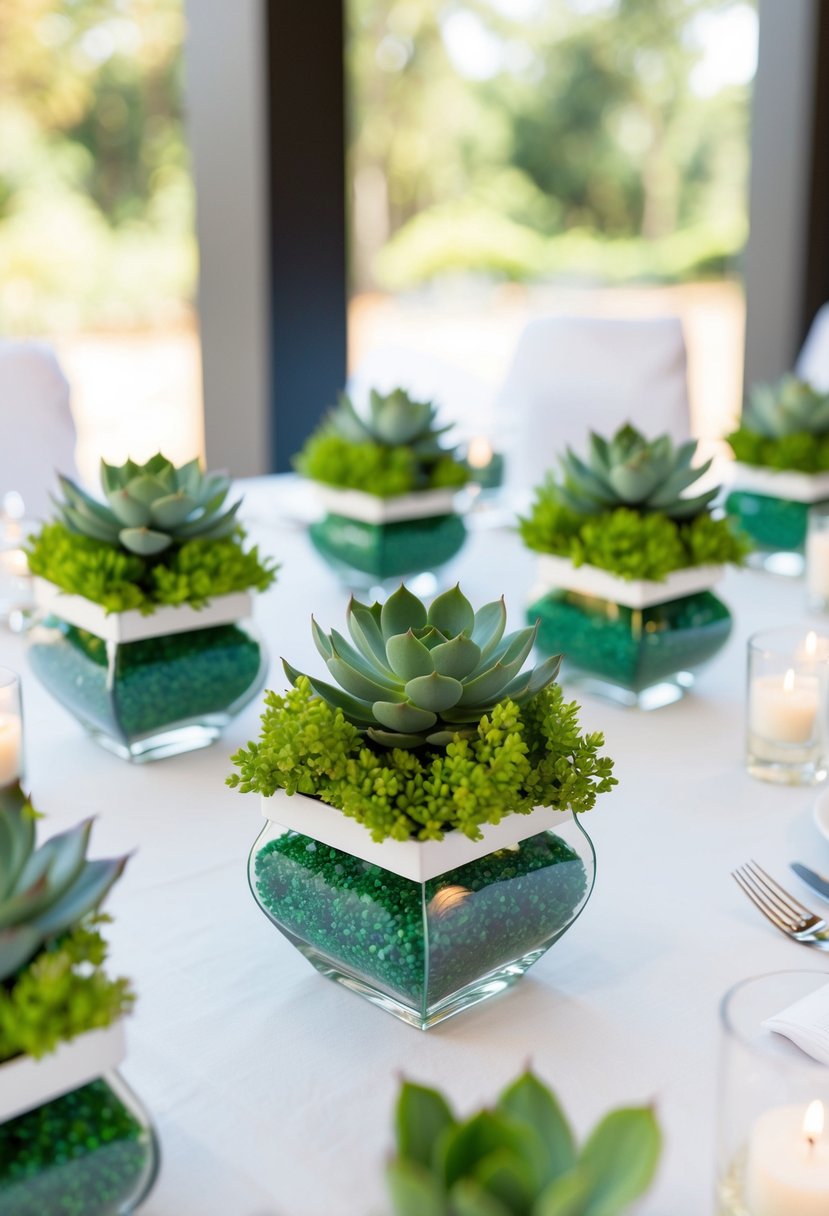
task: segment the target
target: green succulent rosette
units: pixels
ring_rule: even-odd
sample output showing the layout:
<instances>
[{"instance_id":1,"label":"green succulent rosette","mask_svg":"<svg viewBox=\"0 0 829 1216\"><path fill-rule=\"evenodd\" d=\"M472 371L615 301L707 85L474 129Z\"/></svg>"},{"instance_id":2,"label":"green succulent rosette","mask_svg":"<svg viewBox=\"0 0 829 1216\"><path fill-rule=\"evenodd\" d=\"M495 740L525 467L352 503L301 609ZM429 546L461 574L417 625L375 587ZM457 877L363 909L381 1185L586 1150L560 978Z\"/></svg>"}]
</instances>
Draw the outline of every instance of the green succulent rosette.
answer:
<instances>
[{"instance_id":1,"label":"green succulent rosette","mask_svg":"<svg viewBox=\"0 0 829 1216\"><path fill-rule=\"evenodd\" d=\"M327 635L312 617L314 642L337 686L308 675L313 692L332 705L372 741L387 747L447 746L456 735L472 737L482 717L505 699L520 706L556 679L562 655L552 656L533 669L521 670L535 643L538 624L505 635L507 616L503 598L475 611L458 586L437 597L428 608L403 585L383 604L365 605L352 597L345 617L351 641L333 628ZM294 686L304 675L283 660L288 678Z\"/></svg>"},{"instance_id":2,"label":"green succulent rosette","mask_svg":"<svg viewBox=\"0 0 829 1216\"><path fill-rule=\"evenodd\" d=\"M749 395L738 429L727 437L738 461L750 465L811 474L829 471L829 395L793 375L786 375L778 383L755 386Z\"/></svg>"}]
</instances>

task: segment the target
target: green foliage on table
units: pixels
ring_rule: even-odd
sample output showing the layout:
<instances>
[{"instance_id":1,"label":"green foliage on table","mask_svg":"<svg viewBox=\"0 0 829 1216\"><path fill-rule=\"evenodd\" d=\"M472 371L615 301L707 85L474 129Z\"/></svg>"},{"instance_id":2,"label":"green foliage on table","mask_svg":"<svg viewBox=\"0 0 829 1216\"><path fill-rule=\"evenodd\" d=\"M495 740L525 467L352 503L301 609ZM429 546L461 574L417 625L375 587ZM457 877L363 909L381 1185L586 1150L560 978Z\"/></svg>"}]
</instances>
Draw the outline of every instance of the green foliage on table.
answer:
<instances>
[{"instance_id":1,"label":"green foliage on table","mask_svg":"<svg viewBox=\"0 0 829 1216\"><path fill-rule=\"evenodd\" d=\"M151 557L194 538L213 539L232 536L241 499L226 508L226 499L230 489L230 479L225 473L203 473L198 458L177 467L159 452L142 466L129 459L117 467L101 460L100 477L105 503L95 499L69 478L58 476L65 498L54 501L60 517L70 531L102 541L143 557Z\"/></svg>"},{"instance_id":2,"label":"green foliage on table","mask_svg":"<svg viewBox=\"0 0 829 1216\"><path fill-rule=\"evenodd\" d=\"M703 513L690 520L672 520L659 513L645 514L625 506L587 517L577 513L563 503L555 480L551 475L538 489L528 516L519 520L520 533L527 547L539 552L568 558L577 566L589 564L628 580L636 579L661 580L678 570L701 565L731 563L740 564L750 549L750 544L728 520Z\"/></svg>"},{"instance_id":3,"label":"green foliage on table","mask_svg":"<svg viewBox=\"0 0 829 1216\"><path fill-rule=\"evenodd\" d=\"M474 737L480 719L504 699L522 705L555 679L563 656L556 655L524 673L521 669L536 640L537 625L504 636L507 616L503 597L476 611L457 586L437 597L428 608L403 585L383 604L364 605L352 597L345 616L352 643L336 630L326 635L312 616L312 630L317 649L338 686L307 676L315 693L343 712L344 717L373 742L389 747L446 746L458 736ZM287 678L295 685L302 674L285 661Z\"/></svg>"},{"instance_id":4,"label":"green foliage on table","mask_svg":"<svg viewBox=\"0 0 829 1216\"><path fill-rule=\"evenodd\" d=\"M711 460L696 468L691 463L698 447L693 439L677 448L667 434L650 441L632 425L626 424L609 440L590 432L588 457L584 461L568 448L561 460L564 477L558 488L559 499L579 515L596 515L623 505L644 514L658 513L674 520L691 519L706 510L718 492L717 486L689 498L687 492L710 468Z\"/></svg>"},{"instance_id":5,"label":"green foliage on table","mask_svg":"<svg viewBox=\"0 0 829 1216\"><path fill-rule=\"evenodd\" d=\"M580 1148L554 1093L528 1070L501 1093L493 1107L459 1120L441 1092L404 1081L396 1107L396 1155L387 1168L387 1179L395 1216L618 1216L649 1189L661 1154L662 1136L652 1107L617 1109L603 1118Z\"/></svg>"},{"instance_id":6,"label":"green foliage on table","mask_svg":"<svg viewBox=\"0 0 829 1216\"><path fill-rule=\"evenodd\" d=\"M59 1044L91 1030L107 1027L131 1008L134 998L129 981L123 978L111 979L104 968L108 948L99 928L109 918L98 915L88 917L39 952L33 960L13 977L0 982L0 1063L21 1054L40 1057L55 1049Z\"/></svg>"},{"instance_id":7,"label":"green foliage on table","mask_svg":"<svg viewBox=\"0 0 829 1216\"><path fill-rule=\"evenodd\" d=\"M506 699L481 718L473 738L458 736L444 748L421 747L413 751L372 745L339 709L315 694L308 679L300 676L295 687L283 694L268 691L260 736L231 758L240 771L227 778L230 787L270 796L279 788L316 797L367 826L375 840L441 839L446 831L457 829L472 839L479 839L481 825L498 822L510 813L527 813L541 805L582 812L593 807L597 795L616 785L610 758L598 754L605 741L601 733L580 733L577 703L565 703L559 685L547 686L521 707Z\"/></svg>"},{"instance_id":8,"label":"green foliage on table","mask_svg":"<svg viewBox=\"0 0 829 1216\"><path fill-rule=\"evenodd\" d=\"M813 474L829 471L829 394L820 392L807 383L791 375L785 375L777 384L756 386L751 392L738 429L727 437L737 460L748 465Z\"/></svg>"},{"instance_id":9,"label":"green foliage on table","mask_svg":"<svg viewBox=\"0 0 829 1216\"><path fill-rule=\"evenodd\" d=\"M194 539L154 557L145 558L125 552L105 542L76 534L60 522L46 524L29 542L28 558L31 571L69 593L83 596L113 612L137 609L147 614L164 604L187 604L198 609L216 596L249 589L264 590L275 580L277 567L267 558L261 559L256 545L246 552L243 546L245 532L237 527L234 536L217 539Z\"/></svg>"},{"instance_id":10,"label":"green foliage on table","mask_svg":"<svg viewBox=\"0 0 829 1216\"><path fill-rule=\"evenodd\" d=\"M18 783L0 789L0 983L7 981L47 945L72 929L99 906L122 873L127 857L89 861L86 856L92 825L91 818L65 832L55 835L36 848L35 812Z\"/></svg>"},{"instance_id":11,"label":"green foliage on table","mask_svg":"<svg viewBox=\"0 0 829 1216\"><path fill-rule=\"evenodd\" d=\"M362 490L384 498L420 490L442 488L459 488L469 480L468 467L440 444L440 438L450 427L435 426L436 408L432 403L415 401L401 388L384 395L372 390L367 415L358 415L348 397L343 394L336 409L332 410L295 458L297 470L310 479L340 488Z\"/></svg>"}]
</instances>

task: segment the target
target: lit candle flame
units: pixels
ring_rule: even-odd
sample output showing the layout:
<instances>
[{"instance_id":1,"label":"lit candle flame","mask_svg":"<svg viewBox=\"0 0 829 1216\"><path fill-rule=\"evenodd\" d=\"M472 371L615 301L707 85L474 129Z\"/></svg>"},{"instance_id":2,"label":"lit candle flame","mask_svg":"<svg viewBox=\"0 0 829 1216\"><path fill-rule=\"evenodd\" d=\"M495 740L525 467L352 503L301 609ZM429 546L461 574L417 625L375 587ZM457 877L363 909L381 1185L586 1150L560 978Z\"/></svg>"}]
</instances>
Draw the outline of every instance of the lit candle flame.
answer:
<instances>
[{"instance_id":1,"label":"lit candle flame","mask_svg":"<svg viewBox=\"0 0 829 1216\"><path fill-rule=\"evenodd\" d=\"M815 631L810 631L807 635L805 642L805 652L807 657L815 657L817 650L817 635Z\"/></svg>"},{"instance_id":2,"label":"lit candle flame","mask_svg":"<svg viewBox=\"0 0 829 1216\"><path fill-rule=\"evenodd\" d=\"M812 1147L823 1133L824 1123L824 1108L821 1100L814 1100L809 1105L806 1111L803 1124L804 1136Z\"/></svg>"},{"instance_id":3,"label":"lit candle flame","mask_svg":"<svg viewBox=\"0 0 829 1216\"><path fill-rule=\"evenodd\" d=\"M475 436L469 441L467 457L467 462L472 468L481 469L486 468L492 462L493 452L492 446L486 438L482 436Z\"/></svg>"},{"instance_id":4,"label":"lit candle flame","mask_svg":"<svg viewBox=\"0 0 829 1216\"><path fill-rule=\"evenodd\" d=\"M783 683L783 688L785 693L789 693L793 692L795 684L795 674L794 669L788 669L785 675Z\"/></svg>"}]
</instances>

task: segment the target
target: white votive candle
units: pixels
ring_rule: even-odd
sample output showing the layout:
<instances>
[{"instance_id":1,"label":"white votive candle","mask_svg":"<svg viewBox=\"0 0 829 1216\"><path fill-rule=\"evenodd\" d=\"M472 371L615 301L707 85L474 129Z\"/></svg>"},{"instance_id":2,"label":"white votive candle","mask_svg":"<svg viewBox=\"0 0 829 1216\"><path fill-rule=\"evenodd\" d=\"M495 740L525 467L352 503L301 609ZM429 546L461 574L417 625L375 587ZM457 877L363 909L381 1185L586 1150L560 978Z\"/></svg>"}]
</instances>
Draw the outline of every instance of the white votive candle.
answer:
<instances>
[{"instance_id":1,"label":"white votive candle","mask_svg":"<svg viewBox=\"0 0 829 1216\"><path fill-rule=\"evenodd\" d=\"M0 787L9 785L21 778L22 723L19 715L11 713L0 713Z\"/></svg>"},{"instance_id":2,"label":"white votive candle","mask_svg":"<svg viewBox=\"0 0 829 1216\"><path fill-rule=\"evenodd\" d=\"M806 565L807 589L810 597L821 600L829 600L829 531L810 529L807 536L806 551Z\"/></svg>"},{"instance_id":3,"label":"white votive candle","mask_svg":"<svg viewBox=\"0 0 829 1216\"><path fill-rule=\"evenodd\" d=\"M762 738L781 743L801 744L810 742L814 735L819 705L819 689L817 677L811 676L796 676L793 669L789 669L784 676L759 676L752 681L750 691L750 708L749 717L751 730Z\"/></svg>"},{"instance_id":4,"label":"white votive candle","mask_svg":"<svg viewBox=\"0 0 829 1216\"><path fill-rule=\"evenodd\" d=\"M819 1101L807 1107L793 1106L773 1108L758 1118L751 1131L746 1164L745 1195L748 1210L752 1216L826 1216L829 1211L829 1143L823 1133L823 1107Z\"/></svg>"}]
</instances>

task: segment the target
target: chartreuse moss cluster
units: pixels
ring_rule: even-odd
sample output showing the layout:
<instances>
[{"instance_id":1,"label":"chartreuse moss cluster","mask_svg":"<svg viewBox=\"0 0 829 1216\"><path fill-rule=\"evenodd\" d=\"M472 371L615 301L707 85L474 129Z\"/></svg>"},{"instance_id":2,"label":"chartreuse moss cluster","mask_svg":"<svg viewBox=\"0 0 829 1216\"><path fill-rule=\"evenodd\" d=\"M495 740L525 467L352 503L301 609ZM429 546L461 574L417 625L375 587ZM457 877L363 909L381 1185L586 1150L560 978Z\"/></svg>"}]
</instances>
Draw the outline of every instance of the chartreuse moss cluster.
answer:
<instances>
[{"instance_id":1,"label":"chartreuse moss cluster","mask_svg":"<svg viewBox=\"0 0 829 1216\"><path fill-rule=\"evenodd\" d=\"M101 465L101 480L107 504L98 502L66 478L60 479L65 498L56 504L60 516L29 539L28 561L31 571L71 594L81 595L113 612L137 609L148 615L158 606L186 604L198 608L216 596L252 589L263 591L275 580L276 566L268 559L260 559L257 547L244 550L245 531L235 522L240 501L227 510L224 505L230 481L221 474L201 474L196 461L177 469L160 454L142 467L129 460L122 466Z\"/></svg>"},{"instance_id":2,"label":"chartreuse moss cluster","mask_svg":"<svg viewBox=\"0 0 829 1216\"><path fill-rule=\"evenodd\" d=\"M725 519L713 519L709 507L717 491L716 487L688 497L687 493L711 465L692 466L697 444L693 440L676 449L667 434L651 442L630 425L622 427L610 441L591 432L587 460L582 460L569 450L562 459L563 479L558 481L551 473L538 489L529 516L518 521L524 544L538 552L566 557L575 565L590 564L625 579L661 580L674 571L700 565L742 562L750 546Z\"/></svg>"},{"instance_id":3,"label":"chartreuse moss cluster","mask_svg":"<svg viewBox=\"0 0 829 1216\"><path fill-rule=\"evenodd\" d=\"M387 1168L387 1178L395 1216L620 1216L651 1186L661 1153L661 1132L651 1107L618 1109L603 1118L580 1148L555 1095L529 1070L503 1091L492 1107L460 1120L440 1092L404 1081L396 1107L396 1155Z\"/></svg>"},{"instance_id":4,"label":"chartreuse moss cluster","mask_svg":"<svg viewBox=\"0 0 829 1216\"><path fill-rule=\"evenodd\" d=\"M506 699L481 718L471 738L458 736L444 747L409 750L372 745L340 709L316 696L306 676L286 693L267 692L260 737L232 757L240 773L230 775L227 783L243 792L255 791L269 797L279 788L316 797L366 825L375 839L441 839L446 831L456 829L477 840L482 825L496 823L511 812L528 813L540 804L583 811L593 807L597 795L613 787L612 760L599 754L604 739L600 733L581 734L576 703L565 703L559 686L549 685L521 707Z\"/></svg>"},{"instance_id":5,"label":"chartreuse moss cluster","mask_svg":"<svg viewBox=\"0 0 829 1216\"><path fill-rule=\"evenodd\" d=\"M363 490L381 497L390 497L419 490L462 487L469 479L469 469L452 451L441 446L440 438L450 427L439 428L435 425L436 409L432 403L415 401L400 388L385 395L372 390L366 417L358 415L348 397L343 394L338 405L309 439L294 461L298 471L310 479L339 488Z\"/></svg>"},{"instance_id":6,"label":"chartreuse moss cluster","mask_svg":"<svg viewBox=\"0 0 829 1216\"><path fill-rule=\"evenodd\" d=\"M743 463L783 471L793 471L811 474L829 471L829 394L820 392L808 383L786 374L777 384L755 386L750 395L737 430L727 437L737 460Z\"/></svg>"},{"instance_id":7,"label":"chartreuse moss cluster","mask_svg":"<svg viewBox=\"0 0 829 1216\"><path fill-rule=\"evenodd\" d=\"M98 927L109 919L99 915L89 917L43 950L14 976L0 984L0 1064L21 1054L38 1058L52 1051L61 1043L89 1031L109 1026L132 1007L134 996L128 980L108 977L105 967L107 947Z\"/></svg>"}]
</instances>

